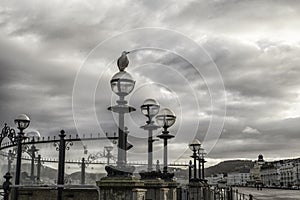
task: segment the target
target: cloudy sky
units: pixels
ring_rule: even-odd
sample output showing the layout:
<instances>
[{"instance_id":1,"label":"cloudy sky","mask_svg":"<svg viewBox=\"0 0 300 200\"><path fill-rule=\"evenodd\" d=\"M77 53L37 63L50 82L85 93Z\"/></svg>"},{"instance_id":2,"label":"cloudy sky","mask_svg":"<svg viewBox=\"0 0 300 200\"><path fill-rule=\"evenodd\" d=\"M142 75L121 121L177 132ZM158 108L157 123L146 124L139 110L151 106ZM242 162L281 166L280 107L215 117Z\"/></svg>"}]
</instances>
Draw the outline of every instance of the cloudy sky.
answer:
<instances>
[{"instance_id":1,"label":"cloudy sky","mask_svg":"<svg viewBox=\"0 0 300 200\"><path fill-rule=\"evenodd\" d=\"M147 133L139 128L147 119L138 111L145 98L155 98L164 107L170 107L177 115L176 124L169 131L176 136L170 143L170 161L186 162L190 153L186 145L195 137L202 141L208 153L208 164L213 164L222 160L243 158L254 159L262 153L266 160L271 160L290 157L299 157L300 127L300 57L300 12L300 2L295 0L240 0L191 0L178 2L172 1L67 1L55 0L50 2L30 1L22 2L9 0L0 2L0 64L1 68L0 89L0 122L12 125L14 117L20 113L27 113L31 119L30 131L38 131L45 136L58 134L59 129L66 129L69 134L110 133L117 131L117 115L107 112L107 107L115 104L116 95L111 92L109 80L117 72L116 61L123 50L133 51L129 54L130 64L127 70L136 80L135 91L127 97L129 104L138 109L125 119L130 132L129 140L135 147L130 151L129 160L145 160L147 140ZM102 149L105 144L98 142L86 144L91 152ZM155 159L161 159L161 142L155 142ZM81 143L72 149L83 153ZM69 151L67 155L75 159L77 155L72 155ZM49 150L42 152L47 156Z\"/></svg>"}]
</instances>

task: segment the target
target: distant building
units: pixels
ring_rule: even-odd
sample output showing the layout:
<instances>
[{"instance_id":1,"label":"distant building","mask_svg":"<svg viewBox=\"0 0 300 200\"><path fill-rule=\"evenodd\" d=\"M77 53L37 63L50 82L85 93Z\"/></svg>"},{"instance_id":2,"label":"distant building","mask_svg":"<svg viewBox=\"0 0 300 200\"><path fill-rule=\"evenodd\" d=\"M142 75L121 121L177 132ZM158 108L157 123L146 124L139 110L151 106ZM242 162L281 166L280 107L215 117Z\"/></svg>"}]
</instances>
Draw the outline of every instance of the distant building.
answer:
<instances>
[{"instance_id":1,"label":"distant building","mask_svg":"<svg viewBox=\"0 0 300 200\"><path fill-rule=\"evenodd\" d=\"M214 185L214 186L218 185L218 182L223 180L225 179L224 174L220 173L222 174L216 174L212 175L209 177L205 177L205 178L208 182L209 185Z\"/></svg>"},{"instance_id":2,"label":"distant building","mask_svg":"<svg viewBox=\"0 0 300 200\"><path fill-rule=\"evenodd\" d=\"M236 172L234 172L228 173L227 180L227 185L230 186L246 186L247 184L250 180L250 169L248 168L243 168Z\"/></svg>"},{"instance_id":3,"label":"distant building","mask_svg":"<svg viewBox=\"0 0 300 200\"><path fill-rule=\"evenodd\" d=\"M299 187L300 185L300 159L298 159L296 160L295 161L294 165L294 169L293 176L294 174L293 179L293 183L294 185Z\"/></svg>"},{"instance_id":4,"label":"distant building","mask_svg":"<svg viewBox=\"0 0 300 200\"><path fill-rule=\"evenodd\" d=\"M265 161L263 165L261 165L257 162L254 167L251 171L251 180L254 185L260 183L268 187L287 187L289 188L295 186L300 186L300 159L290 159L288 160L283 160L271 162L266 162Z\"/></svg>"},{"instance_id":5,"label":"distant building","mask_svg":"<svg viewBox=\"0 0 300 200\"><path fill-rule=\"evenodd\" d=\"M261 172L260 170L261 178L262 182L264 186L271 187L280 186L280 171L279 166L280 168L280 163L265 163L265 164L261 166Z\"/></svg>"},{"instance_id":6,"label":"distant building","mask_svg":"<svg viewBox=\"0 0 300 200\"><path fill-rule=\"evenodd\" d=\"M280 185L284 187L292 187L294 184L294 178L295 166L293 161L287 161L289 162L284 162L280 167Z\"/></svg>"},{"instance_id":7,"label":"distant building","mask_svg":"<svg viewBox=\"0 0 300 200\"><path fill-rule=\"evenodd\" d=\"M251 170L250 168L250 180L247 182L251 185L253 185L262 184L261 175L261 171L260 173L261 166L265 164L265 162L263 158L263 155L260 155L259 154L257 162L256 160L254 166Z\"/></svg>"}]
</instances>

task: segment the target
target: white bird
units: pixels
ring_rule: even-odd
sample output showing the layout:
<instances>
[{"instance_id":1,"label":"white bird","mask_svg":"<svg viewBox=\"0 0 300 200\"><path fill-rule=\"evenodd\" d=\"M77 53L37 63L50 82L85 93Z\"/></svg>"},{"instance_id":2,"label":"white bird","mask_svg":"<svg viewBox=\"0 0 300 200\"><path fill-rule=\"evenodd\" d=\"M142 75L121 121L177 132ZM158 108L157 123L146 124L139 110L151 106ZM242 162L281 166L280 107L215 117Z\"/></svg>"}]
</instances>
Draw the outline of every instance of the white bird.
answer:
<instances>
[{"instance_id":1,"label":"white bird","mask_svg":"<svg viewBox=\"0 0 300 200\"><path fill-rule=\"evenodd\" d=\"M127 59L127 54L128 54L131 52L123 51L121 55L117 61L117 64L120 71L124 71L127 66L128 66L129 62L128 57Z\"/></svg>"}]
</instances>

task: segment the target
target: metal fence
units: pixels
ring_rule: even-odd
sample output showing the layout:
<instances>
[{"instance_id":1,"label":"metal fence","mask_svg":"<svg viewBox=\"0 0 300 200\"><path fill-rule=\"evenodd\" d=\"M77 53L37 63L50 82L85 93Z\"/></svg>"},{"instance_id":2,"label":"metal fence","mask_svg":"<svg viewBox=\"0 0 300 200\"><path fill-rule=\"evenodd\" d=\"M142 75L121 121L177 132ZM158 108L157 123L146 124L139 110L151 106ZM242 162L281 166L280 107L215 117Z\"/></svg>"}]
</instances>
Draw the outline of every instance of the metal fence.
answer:
<instances>
[{"instance_id":1,"label":"metal fence","mask_svg":"<svg viewBox=\"0 0 300 200\"><path fill-rule=\"evenodd\" d=\"M210 190L211 194L210 193L211 200L258 200L252 196L254 195L248 194L244 194L239 192L237 189L235 190L232 188L218 188L216 187Z\"/></svg>"},{"instance_id":2,"label":"metal fence","mask_svg":"<svg viewBox=\"0 0 300 200\"><path fill-rule=\"evenodd\" d=\"M234 189L230 187L225 188L215 187L209 187L207 188L202 188L200 193L199 196L191 196L190 192L188 188L178 188L177 191L177 200L194 200L198 199L205 200L258 200L255 198L250 194L245 194L241 193L236 189Z\"/></svg>"}]
</instances>

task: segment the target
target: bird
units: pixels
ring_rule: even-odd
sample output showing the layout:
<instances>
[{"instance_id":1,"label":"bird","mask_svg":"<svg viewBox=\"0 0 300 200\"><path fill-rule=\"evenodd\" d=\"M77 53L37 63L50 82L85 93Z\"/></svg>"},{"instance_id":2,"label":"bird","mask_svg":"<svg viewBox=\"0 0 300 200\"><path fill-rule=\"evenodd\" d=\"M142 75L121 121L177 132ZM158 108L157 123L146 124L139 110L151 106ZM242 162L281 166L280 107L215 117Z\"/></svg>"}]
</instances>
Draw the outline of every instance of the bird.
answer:
<instances>
[{"instance_id":1,"label":"bird","mask_svg":"<svg viewBox=\"0 0 300 200\"><path fill-rule=\"evenodd\" d=\"M118 58L117 63L118 67L120 71L124 71L127 66L128 66L129 62L128 57L127 59L127 54L128 54L131 52L123 51L120 57Z\"/></svg>"}]
</instances>

